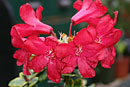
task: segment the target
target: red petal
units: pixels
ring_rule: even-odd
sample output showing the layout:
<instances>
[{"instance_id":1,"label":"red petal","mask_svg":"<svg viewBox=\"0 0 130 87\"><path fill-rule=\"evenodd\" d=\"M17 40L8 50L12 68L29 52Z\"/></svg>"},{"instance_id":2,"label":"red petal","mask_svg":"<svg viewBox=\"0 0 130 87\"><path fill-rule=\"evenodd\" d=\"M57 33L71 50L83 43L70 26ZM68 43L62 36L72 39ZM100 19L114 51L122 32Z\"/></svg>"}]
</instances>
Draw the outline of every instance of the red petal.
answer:
<instances>
[{"instance_id":1,"label":"red petal","mask_svg":"<svg viewBox=\"0 0 130 87\"><path fill-rule=\"evenodd\" d=\"M92 42L93 40L91 36L88 32L86 28L85 28L81 30L80 30L76 36L74 38L74 40L73 40L76 45L86 45Z\"/></svg>"},{"instance_id":2,"label":"red petal","mask_svg":"<svg viewBox=\"0 0 130 87\"><path fill-rule=\"evenodd\" d=\"M28 66L29 65L25 64L23 66L23 74L26 75L31 75L31 72L30 74Z\"/></svg>"},{"instance_id":3,"label":"red petal","mask_svg":"<svg viewBox=\"0 0 130 87\"><path fill-rule=\"evenodd\" d=\"M78 57L78 68L81 74L84 78L91 78L95 76L95 71L91 68L90 67L87 63L84 57L80 57L79 59Z\"/></svg>"},{"instance_id":4,"label":"red petal","mask_svg":"<svg viewBox=\"0 0 130 87\"><path fill-rule=\"evenodd\" d=\"M46 45L52 48L54 48L58 45L58 41L57 38L56 38L52 36L48 36L47 38L46 36L45 43Z\"/></svg>"},{"instance_id":5,"label":"red petal","mask_svg":"<svg viewBox=\"0 0 130 87\"><path fill-rule=\"evenodd\" d=\"M24 64L24 61L18 61L16 62L17 66L22 66L20 65Z\"/></svg>"},{"instance_id":6,"label":"red petal","mask_svg":"<svg viewBox=\"0 0 130 87\"><path fill-rule=\"evenodd\" d=\"M83 0L83 4L82 8L84 9L88 9L92 3L92 0Z\"/></svg>"},{"instance_id":7,"label":"red petal","mask_svg":"<svg viewBox=\"0 0 130 87\"><path fill-rule=\"evenodd\" d=\"M73 7L78 11L81 9L82 5L82 1L80 0L78 0L74 2Z\"/></svg>"},{"instance_id":8,"label":"red petal","mask_svg":"<svg viewBox=\"0 0 130 87\"><path fill-rule=\"evenodd\" d=\"M120 39L122 35L122 31L117 29L113 29L112 32L108 33L107 35L103 36L102 41L101 41L103 45L107 47L110 46L115 45Z\"/></svg>"},{"instance_id":9,"label":"red petal","mask_svg":"<svg viewBox=\"0 0 130 87\"><path fill-rule=\"evenodd\" d=\"M67 56L62 59L62 63L63 62L67 64L72 60L72 54L68 56Z\"/></svg>"},{"instance_id":10,"label":"red petal","mask_svg":"<svg viewBox=\"0 0 130 87\"><path fill-rule=\"evenodd\" d=\"M27 24L16 24L16 25L12 27L11 32L11 36L13 36L17 37L19 35L19 36L24 37L31 35L33 32L33 34L38 32L35 31L34 33L34 27ZM16 34L16 32L17 32L17 33ZM17 35L17 34L18 34L18 35Z\"/></svg>"},{"instance_id":11,"label":"red petal","mask_svg":"<svg viewBox=\"0 0 130 87\"><path fill-rule=\"evenodd\" d=\"M29 40L26 40L25 44L24 42L24 47L30 52L37 55L44 54L47 50L48 49L50 48L48 47L47 47L43 41L39 38L35 36L32 36L27 39Z\"/></svg>"},{"instance_id":12,"label":"red petal","mask_svg":"<svg viewBox=\"0 0 130 87\"><path fill-rule=\"evenodd\" d=\"M64 63L60 60L56 59L57 69L60 73L61 72L65 65L65 63Z\"/></svg>"},{"instance_id":13,"label":"red petal","mask_svg":"<svg viewBox=\"0 0 130 87\"><path fill-rule=\"evenodd\" d=\"M83 5L80 11L75 14L71 19L72 22L73 20L74 24L74 25L84 22L90 23L95 23L92 25L96 25L96 23L94 22L93 21L94 18L97 18L102 16L107 12L107 8L104 6L102 6L102 4L100 0L95 0L93 3L92 0L84 0L83 3Z\"/></svg>"},{"instance_id":14,"label":"red petal","mask_svg":"<svg viewBox=\"0 0 130 87\"><path fill-rule=\"evenodd\" d=\"M105 48L101 50L98 54L98 57L100 61L101 59L101 63L102 67L107 68L111 68L111 66L114 62L114 58L116 54L115 51L115 49L113 47L113 46L109 48Z\"/></svg>"},{"instance_id":15,"label":"red petal","mask_svg":"<svg viewBox=\"0 0 130 87\"><path fill-rule=\"evenodd\" d=\"M30 69L31 69L35 70L33 71L39 73L43 68L47 66L47 63L50 61L48 59L44 57L46 55L38 55L40 56L35 56L31 61L29 65Z\"/></svg>"},{"instance_id":16,"label":"red petal","mask_svg":"<svg viewBox=\"0 0 130 87\"><path fill-rule=\"evenodd\" d=\"M90 66L93 68L97 68L96 67L98 63L98 59L96 55L95 56L87 58L86 57L87 61L87 62L89 65Z\"/></svg>"},{"instance_id":17,"label":"red petal","mask_svg":"<svg viewBox=\"0 0 130 87\"><path fill-rule=\"evenodd\" d=\"M96 30L94 26L90 25L87 27L88 32L89 32L93 39L94 41L96 37Z\"/></svg>"},{"instance_id":18,"label":"red petal","mask_svg":"<svg viewBox=\"0 0 130 87\"><path fill-rule=\"evenodd\" d=\"M25 61L24 65L23 66L23 71L24 75L31 75L31 73L29 71L29 62L30 58L28 57Z\"/></svg>"},{"instance_id":19,"label":"red petal","mask_svg":"<svg viewBox=\"0 0 130 87\"><path fill-rule=\"evenodd\" d=\"M112 54L112 56L115 57L116 55L116 51L114 46L112 46L110 47Z\"/></svg>"},{"instance_id":20,"label":"red petal","mask_svg":"<svg viewBox=\"0 0 130 87\"><path fill-rule=\"evenodd\" d=\"M87 58L92 57L104 47L105 46L100 45L102 44L94 43L93 43L83 46L83 56L86 56Z\"/></svg>"},{"instance_id":21,"label":"red petal","mask_svg":"<svg viewBox=\"0 0 130 87\"><path fill-rule=\"evenodd\" d=\"M16 51L13 55L14 58L18 60L16 61L20 61L16 63L18 64L16 65L21 66L23 64L24 64L25 61L28 57L28 52L22 49L20 49Z\"/></svg>"},{"instance_id":22,"label":"red petal","mask_svg":"<svg viewBox=\"0 0 130 87\"><path fill-rule=\"evenodd\" d=\"M78 57L76 56L75 56L68 57L71 59L68 61L66 61L66 59L63 60L63 63L65 61L68 62L65 66L63 70L62 71L63 74L72 73L75 68L77 65L77 61Z\"/></svg>"},{"instance_id":23,"label":"red petal","mask_svg":"<svg viewBox=\"0 0 130 87\"><path fill-rule=\"evenodd\" d=\"M90 24L94 26L98 26L97 25L100 20L100 18L98 17L94 18L92 18L86 19L88 20L84 22L88 22L86 23Z\"/></svg>"},{"instance_id":24,"label":"red petal","mask_svg":"<svg viewBox=\"0 0 130 87\"><path fill-rule=\"evenodd\" d=\"M27 3L23 5L20 7L20 16L23 21L28 24L32 24L31 25L35 24L36 21L38 21L36 17L35 11L33 9L30 5L30 4Z\"/></svg>"},{"instance_id":25,"label":"red petal","mask_svg":"<svg viewBox=\"0 0 130 87\"><path fill-rule=\"evenodd\" d=\"M23 67L23 73L26 75L30 75L30 74L29 70L28 65L30 58L31 54L28 52L22 49L18 49L20 50L17 50L13 56L13 57L17 59L17 65L20 66L23 64L24 64Z\"/></svg>"},{"instance_id":26,"label":"red petal","mask_svg":"<svg viewBox=\"0 0 130 87\"><path fill-rule=\"evenodd\" d=\"M14 37L12 37L11 40L13 46L17 48L22 48L23 44L23 41L21 39Z\"/></svg>"},{"instance_id":27,"label":"red petal","mask_svg":"<svg viewBox=\"0 0 130 87\"><path fill-rule=\"evenodd\" d=\"M108 57L106 57L106 59L101 61L101 63L102 67L107 68L111 68L111 65L115 63L113 62L115 62L114 57L110 56ZM110 61L110 59L111 59L111 60Z\"/></svg>"},{"instance_id":28,"label":"red petal","mask_svg":"<svg viewBox=\"0 0 130 87\"><path fill-rule=\"evenodd\" d=\"M89 12L90 12L89 16L93 18L97 17L101 17L102 16L107 12L107 8L104 6L103 6L101 1L99 0L95 0L87 10Z\"/></svg>"},{"instance_id":29,"label":"red petal","mask_svg":"<svg viewBox=\"0 0 130 87\"><path fill-rule=\"evenodd\" d=\"M57 46L56 45L55 52L56 56L61 59L62 58L63 58L70 55L74 52L73 47L74 49L74 46L70 44L63 43L61 44Z\"/></svg>"},{"instance_id":30,"label":"red petal","mask_svg":"<svg viewBox=\"0 0 130 87\"><path fill-rule=\"evenodd\" d=\"M20 16L23 21L28 24L34 26L34 28L40 32L41 34L41 32L45 34L50 34L53 29L52 27L41 22L40 21L37 17L36 19L36 15L33 9L30 5L30 4L27 3L27 4L22 5L20 8ZM41 7L39 8L40 10L37 11L40 11L41 10ZM37 16L39 15L38 13Z\"/></svg>"},{"instance_id":31,"label":"red petal","mask_svg":"<svg viewBox=\"0 0 130 87\"><path fill-rule=\"evenodd\" d=\"M17 48L22 48L23 44L23 42L24 42L22 37L21 36L19 32L16 28L17 25L16 25L14 26L13 26L10 33L12 38L11 37L12 41L12 45Z\"/></svg>"},{"instance_id":32,"label":"red petal","mask_svg":"<svg viewBox=\"0 0 130 87\"><path fill-rule=\"evenodd\" d=\"M102 67L107 68L111 68L111 65L114 64L114 57L110 55L109 55L103 60L101 60L101 63Z\"/></svg>"},{"instance_id":33,"label":"red petal","mask_svg":"<svg viewBox=\"0 0 130 87\"><path fill-rule=\"evenodd\" d=\"M72 73L76 66L75 67L71 66L64 66L64 70L63 68L62 72L64 74Z\"/></svg>"},{"instance_id":34,"label":"red petal","mask_svg":"<svg viewBox=\"0 0 130 87\"><path fill-rule=\"evenodd\" d=\"M108 33L113 29L114 25L113 21L110 16L111 15L107 15L103 17L102 17L97 26L96 29L99 36L102 36Z\"/></svg>"},{"instance_id":35,"label":"red petal","mask_svg":"<svg viewBox=\"0 0 130 87\"><path fill-rule=\"evenodd\" d=\"M54 82L59 83L60 82L60 78L61 78L60 72L58 72L57 66L55 60L51 60L48 64L47 69L47 74L48 78Z\"/></svg>"},{"instance_id":36,"label":"red petal","mask_svg":"<svg viewBox=\"0 0 130 87\"><path fill-rule=\"evenodd\" d=\"M36 16L40 21L42 18L42 14L41 14L43 10L43 7L41 6L39 6L36 11Z\"/></svg>"},{"instance_id":37,"label":"red petal","mask_svg":"<svg viewBox=\"0 0 130 87\"><path fill-rule=\"evenodd\" d=\"M51 33L53 30L54 29L50 26L39 21L37 23L36 22L34 26L36 31L42 34L51 34Z\"/></svg>"}]
</instances>

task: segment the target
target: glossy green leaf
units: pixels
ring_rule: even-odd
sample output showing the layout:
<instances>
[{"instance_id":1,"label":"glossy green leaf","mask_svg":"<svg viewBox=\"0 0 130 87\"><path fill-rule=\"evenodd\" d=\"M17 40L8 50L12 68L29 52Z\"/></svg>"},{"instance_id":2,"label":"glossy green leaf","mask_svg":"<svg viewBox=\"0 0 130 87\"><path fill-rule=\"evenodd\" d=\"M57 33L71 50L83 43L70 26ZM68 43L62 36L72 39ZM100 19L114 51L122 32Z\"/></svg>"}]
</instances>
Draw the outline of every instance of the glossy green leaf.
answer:
<instances>
[{"instance_id":1,"label":"glossy green leaf","mask_svg":"<svg viewBox=\"0 0 130 87\"><path fill-rule=\"evenodd\" d=\"M30 82L29 80L29 87L33 87L38 81L38 77L33 78Z\"/></svg>"},{"instance_id":2,"label":"glossy green leaf","mask_svg":"<svg viewBox=\"0 0 130 87\"><path fill-rule=\"evenodd\" d=\"M8 86L13 87L22 87L28 83L23 79L25 78L18 77L14 79L9 82Z\"/></svg>"}]
</instances>

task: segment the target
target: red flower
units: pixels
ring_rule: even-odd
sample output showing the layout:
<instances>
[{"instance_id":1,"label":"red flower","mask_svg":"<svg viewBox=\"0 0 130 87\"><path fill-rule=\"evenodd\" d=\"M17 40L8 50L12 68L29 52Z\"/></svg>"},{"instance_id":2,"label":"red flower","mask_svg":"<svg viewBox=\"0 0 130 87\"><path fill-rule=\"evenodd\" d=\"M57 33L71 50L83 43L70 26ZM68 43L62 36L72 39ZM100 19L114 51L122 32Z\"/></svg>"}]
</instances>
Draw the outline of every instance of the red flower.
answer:
<instances>
[{"instance_id":1,"label":"red flower","mask_svg":"<svg viewBox=\"0 0 130 87\"><path fill-rule=\"evenodd\" d=\"M23 73L26 75L30 75L29 69L29 65L31 53L30 53L24 49L23 48L18 50L14 53L13 57L16 59L17 59L17 66L19 66L23 65Z\"/></svg>"},{"instance_id":2,"label":"red flower","mask_svg":"<svg viewBox=\"0 0 130 87\"><path fill-rule=\"evenodd\" d=\"M62 57L65 59L61 60L66 63L66 64L63 70L62 69L62 73L72 73L72 72L75 68L77 65L78 63L78 67L80 72L83 77L86 77L91 78L95 76L95 71L92 69L95 68L97 66L98 60L97 58L96 60L95 54L103 47L99 44L97 43L93 43L92 44L93 40L86 28L78 32L78 33L74 39L73 42L68 43L70 44L60 44L60 45L56 47L56 52L57 50L56 55L58 57Z\"/></svg>"},{"instance_id":3,"label":"red flower","mask_svg":"<svg viewBox=\"0 0 130 87\"><path fill-rule=\"evenodd\" d=\"M47 74L49 79L53 81L58 83L59 81L60 83L60 71L62 67L62 63L61 63L60 59L57 58L55 54L56 52L55 53L55 48L58 44L57 39L53 37L50 37L52 36L46 38L45 41L41 40L40 38L35 36L31 36L31 38L30 36L26 42L25 41L25 46L27 50L36 55L31 61L30 64L30 69L31 69L35 70L33 71L38 73L43 69L45 68L43 67L47 67Z\"/></svg>"},{"instance_id":4,"label":"red flower","mask_svg":"<svg viewBox=\"0 0 130 87\"><path fill-rule=\"evenodd\" d=\"M102 16L107 12L107 8L104 6L103 6L101 1L99 0L94 0L96 1L90 0L86 0L80 1L82 0L78 0L74 3L73 7L79 11L71 18L71 20L74 24L75 25L80 24L78 23L86 22L90 24L97 25L98 22L101 16Z\"/></svg>"},{"instance_id":5,"label":"red flower","mask_svg":"<svg viewBox=\"0 0 130 87\"><path fill-rule=\"evenodd\" d=\"M20 15L22 19L25 23L28 23L26 24L17 24L13 26L10 33L12 38L11 37L12 41L12 45L17 48L21 48L15 52L13 57L18 60L17 63L18 67L19 66L23 64L24 64L23 69L23 73L27 75L29 75L30 74L28 66L28 64L30 60L31 53L27 51L26 50L23 46L25 41L28 39L23 38L31 35L47 34L50 34L52 30L53 30L51 26L44 24L41 22L40 21L42 17L41 13L43 9L41 6L39 6L35 13L32 7L27 3L27 4L22 5L20 8Z\"/></svg>"},{"instance_id":6,"label":"red flower","mask_svg":"<svg viewBox=\"0 0 130 87\"><path fill-rule=\"evenodd\" d=\"M119 41L122 34L122 31L119 30L114 28L115 23L116 25L117 16L118 12L115 12L115 18L113 22L113 19L109 16L111 15L107 15L101 18L101 19L96 27L96 30L94 27L90 25L92 27L94 28L92 28L88 29L89 32L92 36L96 44L97 43L98 43L104 46L104 47L101 51L97 53L98 59L101 60L101 65L105 68L110 68L111 66L114 62L114 58L116 55L116 54L115 50L114 45Z\"/></svg>"},{"instance_id":7,"label":"red flower","mask_svg":"<svg viewBox=\"0 0 130 87\"><path fill-rule=\"evenodd\" d=\"M11 37L13 46L17 48L21 48L19 49L14 53L13 57L16 59L17 59L17 65L20 66L23 64L23 73L26 75L30 75L28 64L30 59L31 53L25 50L23 46L24 42L26 39L21 37L20 33L19 33L15 27L14 25L11 30Z\"/></svg>"},{"instance_id":8,"label":"red flower","mask_svg":"<svg viewBox=\"0 0 130 87\"><path fill-rule=\"evenodd\" d=\"M35 12L31 6L27 3L27 4L22 5L20 8L20 15L21 19L27 24L19 24L14 27L16 27L18 32L20 32L21 36L25 36L33 34L50 34L53 30L53 28L52 27L41 22L40 21L42 17L41 13L43 9L43 7L41 6L38 7L36 11L36 14Z\"/></svg>"}]
</instances>

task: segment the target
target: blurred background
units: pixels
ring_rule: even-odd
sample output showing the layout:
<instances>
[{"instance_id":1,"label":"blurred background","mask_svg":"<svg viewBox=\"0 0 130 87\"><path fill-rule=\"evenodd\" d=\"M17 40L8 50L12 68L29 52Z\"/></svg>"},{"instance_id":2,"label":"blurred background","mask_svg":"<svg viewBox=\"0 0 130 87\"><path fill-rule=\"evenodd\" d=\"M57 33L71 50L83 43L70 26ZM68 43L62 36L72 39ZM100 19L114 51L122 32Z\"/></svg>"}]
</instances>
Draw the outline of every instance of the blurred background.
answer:
<instances>
[{"instance_id":1,"label":"blurred background","mask_svg":"<svg viewBox=\"0 0 130 87\"><path fill-rule=\"evenodd\" d=\"M11 42L10 32L12 25L18 24L24 22L20 19L19 12L19 8L22 4L29 3L30 3L33 8L36 9L39 5L43 5L44 9L43 13L42 11L43 17L42 23L43 22L52 26L59 37L58 31L59 32L61 32L68 33L69 29L70 19L76 12L76 11L73 7L73 2L76 0L0 0L0 27L1 31L0 38L1 39L0 44L0 60L1 58L0 65L0 78L1 76L0 83L0 87L8 87L7 85L10 80L16 77L17 77L19 72L22 71L22 67L17 67L16 65L16 61L12 56L16 49L12 47ZM111 66L113 67L110 69L105 69L101 67L99 63L98 67L94 70L96 70L96 77L92 79L88 79L88 84L95 83L97 87L130 87L130 74L129 76L130 70L130 28L129 30L130 24L130 0L102 0L104 5L108 7L108 14L110 14L112 18L114 16L113 12L117 10L119 11L118 19L117 23L115 27L123 31L123 35L120 41L115 45L117 53L117 55L115 59L115 64ZM75 28L82 28L88 25L86 24L88 23L82 23L73 28L78 31L79 30ZM42 83L39 85L43 86L48 87L54 87L54 84L49 84Z\"/></svg>"}]
</instances>

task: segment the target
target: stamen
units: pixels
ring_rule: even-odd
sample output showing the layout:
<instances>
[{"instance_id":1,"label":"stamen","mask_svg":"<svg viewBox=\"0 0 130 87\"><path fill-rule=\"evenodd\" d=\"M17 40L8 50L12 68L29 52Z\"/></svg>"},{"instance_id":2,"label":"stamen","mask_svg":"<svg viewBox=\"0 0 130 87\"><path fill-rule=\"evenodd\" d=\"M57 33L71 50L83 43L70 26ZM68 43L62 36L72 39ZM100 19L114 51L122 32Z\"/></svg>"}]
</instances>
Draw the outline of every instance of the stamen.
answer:
<instances>
[{"instance_id":1,"label":"stamen","mask_svg":"<svg viewBox=\"0 0 130 87\"><path fill-rule=\"evenodd\" d=\"M99 36L98 35L95 41L97 43L101 43L99 44L103 43L101 41L101 37Z\"/></svg>"},{"instance_id":2,"label":"stamen","mask_svg":"<svg viewBox=\"0 0 130 87\"><path fill-rule=\"evenodd\" d=\"M77 46L75 49L75 54L76 56L80 56L82 54L83 50L82 51L82 46Z\"/></svg>"},{"instance_id":3,"label":"stamen","mask_svg":"<svg viewBox=\"0 0 130 87\"><path fill-rule=\"evenodd\" d=\"M46 56L44 56L48 59L54 59L55 58L55 54L53 50L53 49L50 48L50 49L46 51Z\"/></svg>"}]
</instances>

